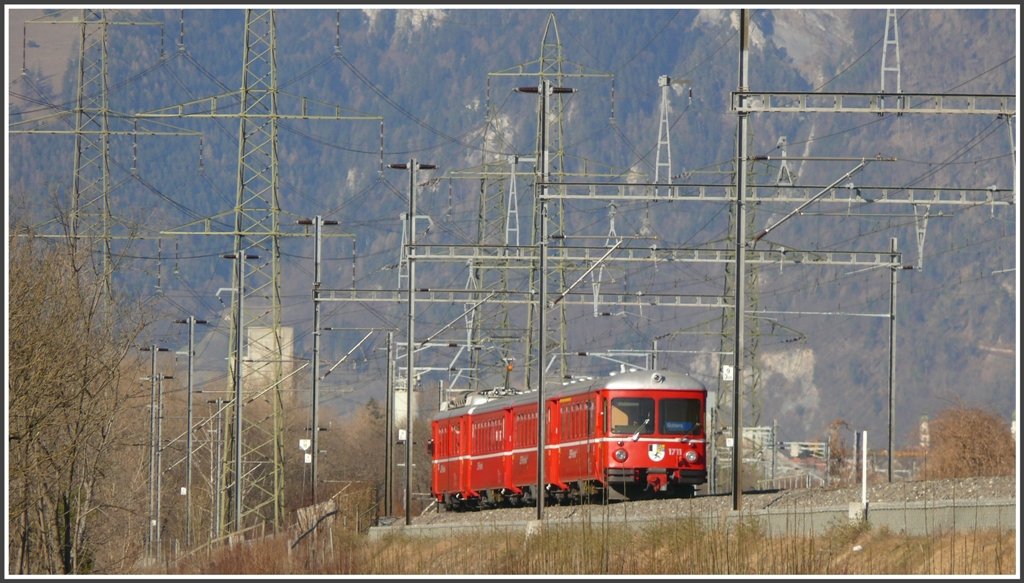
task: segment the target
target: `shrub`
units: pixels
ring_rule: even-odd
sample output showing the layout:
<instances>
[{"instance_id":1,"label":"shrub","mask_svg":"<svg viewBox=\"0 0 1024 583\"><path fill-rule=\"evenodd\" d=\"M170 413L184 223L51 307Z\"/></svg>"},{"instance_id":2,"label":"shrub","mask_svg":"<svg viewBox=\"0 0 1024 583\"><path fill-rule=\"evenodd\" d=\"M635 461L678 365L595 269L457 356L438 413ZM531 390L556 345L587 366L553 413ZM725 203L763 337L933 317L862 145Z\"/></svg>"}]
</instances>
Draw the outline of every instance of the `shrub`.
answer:
<instances>
[{"instance_id":1,"label":"shrub","mask_svg":"<svg viewBox=\"0 0 1024 583\"><path fill-rule=\"evenodd\" d=\"M1008 475L1015 474L1015 448L1014 439L1008 423L997 415L981 409L965 407L962 403L958 403L942 411L929 425L930 441L926 465L921 479L940 479Z\"/></svg>"}]
</instances>

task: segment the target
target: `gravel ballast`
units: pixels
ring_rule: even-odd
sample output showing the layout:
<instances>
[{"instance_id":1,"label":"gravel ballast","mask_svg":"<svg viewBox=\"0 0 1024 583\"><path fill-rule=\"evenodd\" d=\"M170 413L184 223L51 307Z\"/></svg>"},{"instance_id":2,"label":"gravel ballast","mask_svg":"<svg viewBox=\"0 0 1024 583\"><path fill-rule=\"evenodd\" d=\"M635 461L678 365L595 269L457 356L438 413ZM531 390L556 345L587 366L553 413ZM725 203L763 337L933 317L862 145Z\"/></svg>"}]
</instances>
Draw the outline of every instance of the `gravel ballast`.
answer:
<instances>
[{"instance_id":1,"label":"gravel ballast","mask_svg":"<svg viewBox=\"0 0 1024 583\"><path fill-rule=\"evenodd\" d=\"M885 482L867 485L867 499L869 503L904 503L973 500L1015 500L1017 496L1015 476L1000 476L922 481ZM731 512L733 508L733 496L729 494L699 495L691 499L661 499L611 503L605 506L599 504L569 505L545 505L544 518L553 520L578 516L581 512L619 514L639 520L688 514L705 515ZM740 497L742 511L753 511L765 509L845 507L862 501L862 487L859 485L841 488L816 488L794 489L763 492L744 492ZM432 506L419 516L413 517L412 524L417 525L529 521L536 518L536 507L502 508L460 512L451 512Z\"/></svg>"}]
</instances>

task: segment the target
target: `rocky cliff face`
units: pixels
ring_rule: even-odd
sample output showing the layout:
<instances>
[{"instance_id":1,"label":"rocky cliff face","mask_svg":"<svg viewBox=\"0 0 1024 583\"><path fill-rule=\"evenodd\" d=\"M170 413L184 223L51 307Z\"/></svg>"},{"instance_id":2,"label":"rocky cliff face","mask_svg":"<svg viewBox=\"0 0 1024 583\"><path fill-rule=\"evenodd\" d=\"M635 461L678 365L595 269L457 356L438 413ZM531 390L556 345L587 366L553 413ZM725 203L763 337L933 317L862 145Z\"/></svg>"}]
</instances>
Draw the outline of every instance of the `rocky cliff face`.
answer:
<instances>
[{"instance_id":1,"label":"rocky cliff face","mask_svg":"<svg viewBox=\"0 0 1024 583\"><path fill-rule=\"evenodd\" d=\"M834 64L854 54L856 29L852 25L853 10L807 10L796 8L772 10L772 17L774 25L772 40L776 46L784 50L795 68L799 70L803 78L813 87L821 86L835 71ZM880 37L884 24L884 15L882 10L878 10L879 27L878 32Z\"/></svg>"}]
</instances>

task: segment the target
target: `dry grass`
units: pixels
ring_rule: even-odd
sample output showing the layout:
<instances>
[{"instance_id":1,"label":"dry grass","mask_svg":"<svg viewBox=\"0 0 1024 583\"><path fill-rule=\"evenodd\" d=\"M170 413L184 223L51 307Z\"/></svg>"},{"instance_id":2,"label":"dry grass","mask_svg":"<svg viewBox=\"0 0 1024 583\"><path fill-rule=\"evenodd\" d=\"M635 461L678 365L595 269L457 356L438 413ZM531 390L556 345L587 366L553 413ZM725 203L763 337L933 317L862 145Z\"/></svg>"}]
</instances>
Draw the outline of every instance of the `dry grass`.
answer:
<instances>
[{"instance_id":1,"label":"dry grass","mask_svg":"<svg viewBox=\"0 0 1024 583\"><path fill-rule=\"evenodd\" d=\"M638 531L588 522L570 527L549 527L531 535L517 532L482 537L465 535L446 538L418 538L395 534L371 541L363 534L336 529L291 550L292 541L282 536L222 549L181 563L163 572L175 574L259 574L420 575L556 575L579 574L620 575L652 574L691 575L1004 575L1016 573L1016 534L1014 530L936 533L930 536L904 536L884 530L873 530L862 524L841 524L818 536L767 537L754 522L706 530L696 520L684 519Z\"/></svg>"}]
</instances>

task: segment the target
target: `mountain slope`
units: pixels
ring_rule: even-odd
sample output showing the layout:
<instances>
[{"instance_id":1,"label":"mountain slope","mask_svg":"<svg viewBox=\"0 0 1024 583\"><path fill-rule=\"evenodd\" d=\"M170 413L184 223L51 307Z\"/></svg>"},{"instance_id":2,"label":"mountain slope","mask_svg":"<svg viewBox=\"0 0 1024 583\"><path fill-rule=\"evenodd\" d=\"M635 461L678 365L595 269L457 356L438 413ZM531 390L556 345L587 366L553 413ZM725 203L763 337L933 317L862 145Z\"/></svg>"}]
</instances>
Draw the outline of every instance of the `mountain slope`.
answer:
<instances>
[{"instance_id":1,"label":"mountain slope","mask_svg":"<svg viewBox=\"0 0 1024 583\"><path fill-rule=\"evenodd\" d=\"M562 83L578 91L564 98L557 164L563 181L650 182L658 169L660 75L683 81L671 91L671 175L676 183L732 185L737 116L729 111L729 93L736 89L738 53L737 11L721 9L347 9L276 10L276 61L281 107L302 97L343 106L346 113L384 118L322 122L282 121L277 143L282 227L294 230L294 218L323 215L352 237L325 240L324 286L395 289L404 284L397 268L408 189L408 175L385 166L414 159L439 166L423 175L418 209L433 222L419 243L470 245L478 242L480 188L508 196L508 179L484 187L474 173L488 164L508 169L508 156L532 157L537 151L537 96L514 89L537 86L540 58L562 52ZM1017 206L839 204L821 202L772 232L757 249L887 252L894 236L910 270L900 271L896 325L897 444L914 444L917 421L959 399L1007 413L1016 405L1016 249ZM888 408L888 270L782 265L759 265L747 341L758 350L750 370L761 375L747 424L768 425L777 418L784 439L814 439L836 417L883 436ZM226 226L236 202L239 122L230 117L216 120L177 120L171 125L203 136L112 138L114 209L149 238L119 250L137 260L120 282L126 292L146 296L159 285L167 322L192 314L218 319L231 281L228 237L161 237L157 234L224 212ZM781 169L779 139L785 135L797 185L828 185L865 158L892 157L896 162L873 161L849 180L870 199L877 189L1013 187L1011 149L1005 120L953 115L757 114L750 116L751 154L773 157L752 164L751 180L769 194ZM142 112L236 91L241 87L244 11L227 9L125 11L127 17L164 22L161 30L111 30L109 45L110 104L116 112ZM761 91L873 92L879 89L885 10L780 9L751 11L750 89ZM898 10L902 90L906 93L1015 93L1015 10ZM572 374L598 374L643 361L620 353L647 351L657 337L663 365L691 370L725 397L731 389L716 382L722 351L732 345L720 308L678 309L634 305L606 308L615 315L595 317L596 306L567 307L566 354ZM563 225L553 227L570 244L591 245L597 258L611 238L627 237L624 247L730 248L729 204L722 202L651 202L603 199L567 201ZM53 136L11 136L8 175L10 223L43 221L71 187L71 140ZM726 287L726 265L632 264L609 262L606 270L578 264L564 274L566 286L582 277L576 291L589 291L598 272L605 293L720 295ZM283 323L295 329L294 357L306 358L312 349L312 241L294 237L283 243ZM383 402L383 335L377 332L336 375L330 406L342 413L372 396ZM74 69L47 72L30 47L25 61L35 77L63 76L62 94L36 100L12 77L10 122L31 117L73 103ZM331 303L325 326L405 329L403 305ZM466 303L420 305L416 338L466 339L460 319ZM449 373L467 362L458 350L437 350L418 355L424 382L462 387L473 372ZM424 287L462 289L469 275L465 264L424 264L419 279ZM520 236L532 242L533 167L525 162L517 168ZM748 208L755 231L784 218L796 204L766 200ZM338 362L364 333L343 330L325 338L325 361ZM483 382L501 382L503 352L485 348ZM27 32L41 48L58 34L57 25L40 25ZM180 342L180 330L168 324L159 341ZM916 216L930 215L922 249ZM216 370L225 356L212 348L207 369ZM527 326L519 319L508 332L523 337ZM513 352L519 376L528 355ZM224 322L209 334L227 336Z\"/></svg>"}]
</instances>

